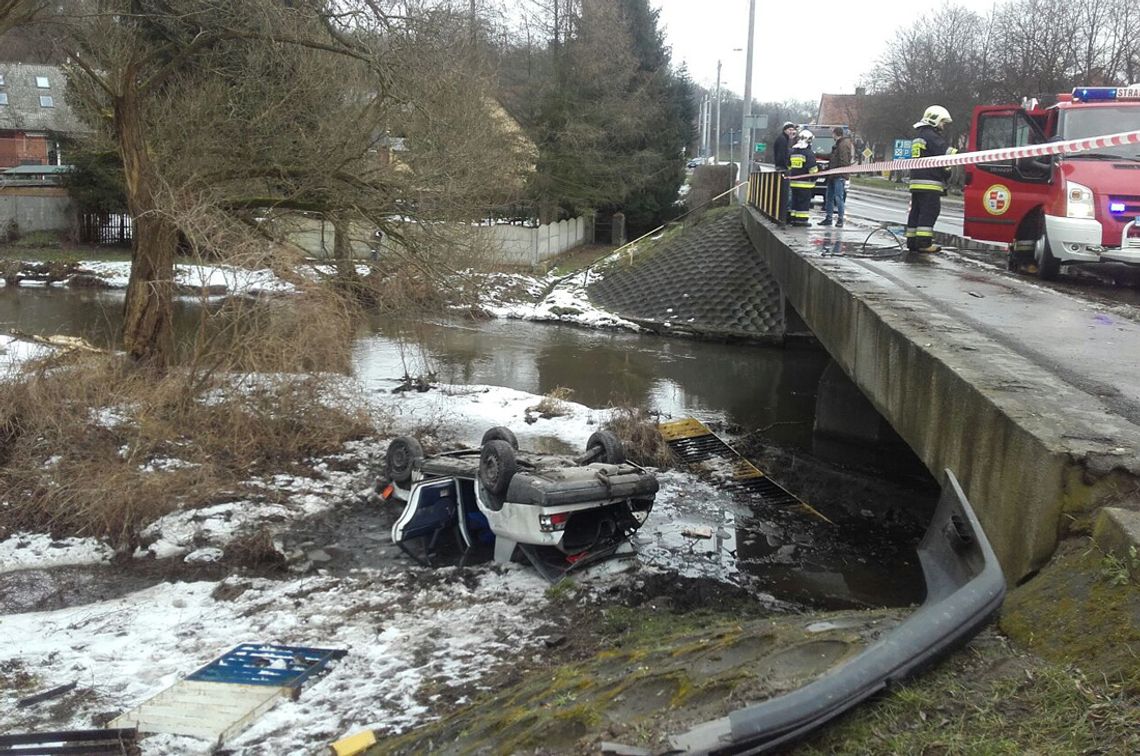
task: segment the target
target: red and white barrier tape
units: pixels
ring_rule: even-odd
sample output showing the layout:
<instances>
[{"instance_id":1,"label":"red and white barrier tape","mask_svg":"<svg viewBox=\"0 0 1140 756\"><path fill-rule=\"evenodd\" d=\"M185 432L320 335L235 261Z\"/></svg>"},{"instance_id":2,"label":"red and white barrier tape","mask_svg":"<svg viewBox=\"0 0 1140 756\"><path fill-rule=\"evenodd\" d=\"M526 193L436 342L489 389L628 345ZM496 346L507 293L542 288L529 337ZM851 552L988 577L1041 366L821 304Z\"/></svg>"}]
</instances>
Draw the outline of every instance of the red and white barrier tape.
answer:
<instances>
[{"instance_id":1,"label":"red and white barrier tape","mask_svg":"<svg viewBox=\"0 0 1140 756\"><path fill-rule=\"evenodd\" d=\"M846 166L810 174L814 178L825 176L858 173L875 173L883 171L897 171L1003 161L1028 157L1038 157L1060 154L1069 154L1129 144L1140 144L1140 130L1107 135L1016 147L922 158L915 158Z\"/></svg>"}]
</instances>

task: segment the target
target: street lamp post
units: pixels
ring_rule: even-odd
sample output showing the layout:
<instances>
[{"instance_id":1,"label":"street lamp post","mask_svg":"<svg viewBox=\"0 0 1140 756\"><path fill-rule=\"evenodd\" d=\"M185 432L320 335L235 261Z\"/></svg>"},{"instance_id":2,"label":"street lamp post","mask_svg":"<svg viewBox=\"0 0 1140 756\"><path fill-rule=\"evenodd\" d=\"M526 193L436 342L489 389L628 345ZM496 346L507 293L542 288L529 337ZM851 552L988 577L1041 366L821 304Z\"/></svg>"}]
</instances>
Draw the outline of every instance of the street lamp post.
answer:
<instances>
[{"instance_id":1,"label":"street lamp post","mask_svg":"<svg viewBox=\"0 0 1140 756\"><path fill-rule=\"evenodd\" d=\"M719 164L719 147L721 134L720 119L721 97L721 62L718 58L717 67L716 94L715 123L715 134L713 158L713 165Z\"/></svg>"},{"instance_id":2,"label":"street lamp post","mask_svg":"<svg viewBox=\"0 0 1140 756\"><path fill-rule=\"evenodd\" d=\"M755 0L750 0L746 60L746 68L744 88L744 97L742 105L742 121L740 163L738 181L747 182L751 164L748 154L752 139L749 123L752 109L751 84L752 76L754 30L755 20ZM741 205L747 200L747 185L742 183L739 194Z\"/></svg>"}]
</instances>

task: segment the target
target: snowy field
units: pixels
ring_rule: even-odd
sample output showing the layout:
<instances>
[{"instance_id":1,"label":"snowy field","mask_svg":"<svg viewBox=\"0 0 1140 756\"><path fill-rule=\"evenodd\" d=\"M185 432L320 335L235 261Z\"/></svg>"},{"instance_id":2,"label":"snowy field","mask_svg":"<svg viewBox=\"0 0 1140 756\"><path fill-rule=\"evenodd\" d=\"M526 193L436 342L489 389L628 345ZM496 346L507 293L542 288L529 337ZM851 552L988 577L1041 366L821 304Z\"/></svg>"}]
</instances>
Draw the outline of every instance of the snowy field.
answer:
<instances>
[{"instance_id":1,"label":"snowy field","mask_svg":"<svg viewBox=\"0 0 1140 756\"><path fill-rule=\"evenodd\" d=\"M280 579L231 576L192 582L165 582L101 601L96 596L55 610L0 614L0 732L89 728L150 698L239 643L252 642L343 649L349 653L325 677L308 683L297 701L283 700L227 745L236 754L312 754L334 740L366 728L398 733L438 716L430 703L440 690L475 691L489 673L539 651L550 630L542 630L550 609L546 583L528 566L481 564L460 575L453 569L427 569L399 556L386 533L391 521L377 514L374 541L394 556L381 566L347 571L323 569L319 548L293 564L293 572ZM372 485L387 441L356 444L336 460L312 460L310 476L277 476L250 483L287 494L283 502L229 501L201 510L173 513L149 527L134 560L182 560L193 566L216 561L233 538L268 522L284 538L291 528L346 507L360 507ZM444 385L424 393L370 389L368 395L377 417L390 418L384 430L393 435L425 427L438 428L439 440L475 447L487 428L502 424L516 431L522 448L552 438L570 448L582 448L608 412L564 401L565 415L529 423L523 418L543 397L501 387ZM691 503L699 497L714 529L730 516L728 498L683 473L663 473L657 503L641 533L642 553L635 573L601 576L582 590L603 590L608 581L628 581L658 569L732 580L719 550L676 556L687 545L677 515L700 519ZM32 606L52 589L52 571L83 565L96 569L111 562L111 549L97 541L23 533L0 542L0 593L6 607ZM634 327L586 303L580 277L562 282L531 278L520 283L545 294L538 304L495 305L492 290L485 305L501 317L565 320L600 326ZM180 280L253 293L280 293L290 288L269 274L180 266ZM142 740L144 754L210 753L214 744L196 739L161 735ZM50 348L1 336L0 367L10 369ZM19 699L74 682L77 689L55 701L17 708ZM111 280L125 282L125 265L91 265ZM14 678L26 681L20 688L6 683Z\"/></svg>"}]
</instances>

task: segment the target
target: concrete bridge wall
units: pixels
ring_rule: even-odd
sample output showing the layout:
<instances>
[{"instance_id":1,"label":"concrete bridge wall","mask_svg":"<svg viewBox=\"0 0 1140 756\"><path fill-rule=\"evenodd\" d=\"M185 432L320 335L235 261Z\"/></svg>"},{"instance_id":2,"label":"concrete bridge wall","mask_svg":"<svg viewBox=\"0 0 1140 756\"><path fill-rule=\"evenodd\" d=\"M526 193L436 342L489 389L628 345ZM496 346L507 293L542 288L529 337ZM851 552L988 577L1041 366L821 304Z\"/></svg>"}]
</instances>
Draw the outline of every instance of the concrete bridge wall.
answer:
<instances>
[{"instance_id":1,"label":"concrete bridge wall","mask_svg":"<svg viewBox=\"0 0 1140 756\"><path fill-rule=\"evenodd\" d=\"M879 277L861 275L849 260L839 263L795 252L751 207L742 211L746 230L760 256L776 278L788 300L839 365L939 480L947 467L955 472L977 512L1011 582L1016 582L1045 563L1068 528L1086 521L1091 509L1135 494L1139 480L1135 449L1114 449L1121 438L1136 438L1136 427L1106 416L1094 399L1050 375L1041 367L1003 348L920 298L892 291Z\"/></svg>"}]
</instances>

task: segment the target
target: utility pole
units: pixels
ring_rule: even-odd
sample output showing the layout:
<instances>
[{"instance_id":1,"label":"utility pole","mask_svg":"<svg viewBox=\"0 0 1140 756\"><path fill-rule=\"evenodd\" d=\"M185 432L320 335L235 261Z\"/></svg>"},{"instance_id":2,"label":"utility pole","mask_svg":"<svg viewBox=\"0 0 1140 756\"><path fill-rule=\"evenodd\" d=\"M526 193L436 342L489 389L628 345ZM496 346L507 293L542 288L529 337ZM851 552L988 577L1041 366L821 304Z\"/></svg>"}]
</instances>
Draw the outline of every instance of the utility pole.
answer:
<instances>
[{"instance_id":1,"label":"utility pole","mask_svg":"<svg viewBox=\"0 0 1140 756\"><path fill-rule=\"evenodd\" d=\"M752 109L751 83L752 79L753 50L755 15L755 0L750 0L748 27L748 37L746 49L746 69L744 87L744 98L742 106L742 121L740 163L738 181L746 182L750 174L751 162L749 155L752 145L752 134L749 123ZM742 205L747 200L747 184L739 189L739 198Z\"/></svg>"},{"instance_id":2,"label":"utility pole","mask_svg":"<svg viewBox=\"0 0 1140 756\"><path fill-rule=\"evenodd\" d=\"M719 157L720 135L721 134L720 123L721 93L721 62L718 58L717 69L716 94L716 109L713 160L713 164L719 164Z\"/></svg>"},{"instance_id":3,"label":"utility pole","mask_svg":"<svg viewBox=\"0 0 1140 756\"><path fill-rule=\"evenodd\" d=\"M709 98L707 93L701 102L700 109L700 144L699 157L705 157L708 153L708 114Z\"/></svg>"}]
</instances>

